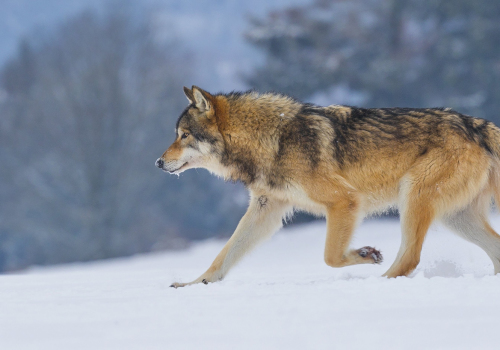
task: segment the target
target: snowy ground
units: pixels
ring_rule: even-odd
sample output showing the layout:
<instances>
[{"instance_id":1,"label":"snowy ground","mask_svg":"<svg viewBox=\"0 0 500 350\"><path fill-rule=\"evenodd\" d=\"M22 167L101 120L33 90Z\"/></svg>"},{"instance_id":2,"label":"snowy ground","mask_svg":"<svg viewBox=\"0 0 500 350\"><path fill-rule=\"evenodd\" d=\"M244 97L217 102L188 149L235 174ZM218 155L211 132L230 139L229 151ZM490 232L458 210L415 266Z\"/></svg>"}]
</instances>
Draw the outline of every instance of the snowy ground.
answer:
<instances>
[{"instance_id":1,"label":"snowy ground","mask_svg":"<svg viewBox=\"0 0 500 350\"><path fill-rule=\"evenodd\" d=\"M193 280L206 269L224 243L213 241L202 243L185 252L165 253L104 262L32 270L27 273L0 276L0 350L47 349L301 349L500 349L500 276L492 276L493 267L485 253L476 247L452 235L439 226L432 228L425 243L421 263L412 277L389 280L379 277L391 264L396 254L400 239L398 222L394 221L367 221L359 229L353 247L372 245L382 250L385 260L381 266L364 265L335 269L327 267L323 262L324 222L283 230L251 254L221 283L194 286L178 289L168 288L171 282ZM500 228L500 217L494 219L494 227Z\"/></svg>"}]
</instances>

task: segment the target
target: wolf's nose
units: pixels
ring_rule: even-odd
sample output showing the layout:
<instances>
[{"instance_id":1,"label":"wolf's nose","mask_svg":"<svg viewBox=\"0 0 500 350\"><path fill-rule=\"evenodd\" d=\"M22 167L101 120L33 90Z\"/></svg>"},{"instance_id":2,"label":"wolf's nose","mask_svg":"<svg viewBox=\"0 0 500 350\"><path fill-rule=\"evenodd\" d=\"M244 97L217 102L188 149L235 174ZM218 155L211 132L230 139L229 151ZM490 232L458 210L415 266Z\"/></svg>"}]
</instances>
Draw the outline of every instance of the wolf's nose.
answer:
<instances>
[{"instance_id":1,"label":"wolf's nose","mask_svg":"<svg viewBox=\"0 0 500 350\"><path fill-rule=\"evenodd\" d=\"M155 164L158 168L162 169L164 165L164 161L160 158L158 159L157 160Z\"/></svg>"}]
</instances>

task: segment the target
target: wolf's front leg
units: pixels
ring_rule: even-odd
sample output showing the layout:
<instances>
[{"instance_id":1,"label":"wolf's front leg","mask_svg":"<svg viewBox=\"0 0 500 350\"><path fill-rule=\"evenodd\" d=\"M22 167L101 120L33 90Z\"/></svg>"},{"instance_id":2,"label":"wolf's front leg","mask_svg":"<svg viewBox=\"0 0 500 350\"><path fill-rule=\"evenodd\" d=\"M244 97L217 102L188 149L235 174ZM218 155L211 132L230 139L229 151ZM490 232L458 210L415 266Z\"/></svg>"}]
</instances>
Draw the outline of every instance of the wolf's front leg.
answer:
<instances>
[{"instance_id":1,"label":"wolf's front leg","mask_svg":"<svg viewBox=\"0 0 500 350\"><path fill-rule=\"evenodd\" d=\"M333 267L340 267L357 264L378 264L383 261L382 254L374 248L367 246L356 250L348 248L356 225L360 219L359 205L355 198L343 197L345 198L338 197L334 205L327 207L327 232L324 256L326 264Z\"/></svg>"},{"instance_id":2,"label":"wolf's front leg","mask_svg":"<svg viewBox=\"0 0 500 350\"><path fill-rule=\"evenodd\" d=\"M286 203L264 196L255 196L252 194L248 210L242 218L233 234L207 271L194 281L187 283L174 283L170 286L176 288L192 284L215 282L223 279L228 272L241 258L261 241L268 238L282 226L282 219L287 211L291 209Z\"/></svg>"}]
</instances>

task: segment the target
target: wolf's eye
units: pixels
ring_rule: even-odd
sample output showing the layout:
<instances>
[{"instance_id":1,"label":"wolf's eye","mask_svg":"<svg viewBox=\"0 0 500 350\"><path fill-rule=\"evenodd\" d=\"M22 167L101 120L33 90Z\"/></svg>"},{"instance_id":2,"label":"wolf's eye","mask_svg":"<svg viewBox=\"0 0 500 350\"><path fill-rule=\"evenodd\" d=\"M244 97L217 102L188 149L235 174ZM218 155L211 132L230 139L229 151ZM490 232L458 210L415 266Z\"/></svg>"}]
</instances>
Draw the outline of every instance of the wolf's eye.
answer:
<instances>
[{"instance_id":1,"label":"wolf's eye","mask_svg":"<svg viewBox=\"0 0 500 350\"><path fill-rule=\"evenodd\" d=\"M188 137L189 135L189 133L183 133L181 137L181 139L184 139Z\"/></svg>"}]
</instances>

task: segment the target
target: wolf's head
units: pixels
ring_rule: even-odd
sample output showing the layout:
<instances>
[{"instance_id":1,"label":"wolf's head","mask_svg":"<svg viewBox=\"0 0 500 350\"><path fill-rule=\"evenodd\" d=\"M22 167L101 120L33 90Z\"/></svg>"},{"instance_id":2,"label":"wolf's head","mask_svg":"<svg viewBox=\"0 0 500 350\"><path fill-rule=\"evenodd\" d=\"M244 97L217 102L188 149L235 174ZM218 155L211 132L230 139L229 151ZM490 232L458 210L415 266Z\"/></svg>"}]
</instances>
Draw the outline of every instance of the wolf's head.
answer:
<instances>
[{"instance_id":1,"label":"wolf's head","mask_svg":"<svg viewBox=\"0 0 500 350\"><path fill-rule=\"evenodd\" d=\"M167 172L174 174L178 174L188 169L201 167L209 170L217 174L222 175L222 170L219 160L220 150L223 146L223 138L219 131L217 117L216 118L217 97L193 85L192 89L184 88L184 92L190 104L182 113L178 119L175 130L176 134L176 138L173 143L156 162L157 167Z\"/></svg>"}]
</instances>

